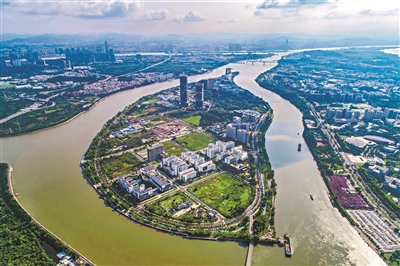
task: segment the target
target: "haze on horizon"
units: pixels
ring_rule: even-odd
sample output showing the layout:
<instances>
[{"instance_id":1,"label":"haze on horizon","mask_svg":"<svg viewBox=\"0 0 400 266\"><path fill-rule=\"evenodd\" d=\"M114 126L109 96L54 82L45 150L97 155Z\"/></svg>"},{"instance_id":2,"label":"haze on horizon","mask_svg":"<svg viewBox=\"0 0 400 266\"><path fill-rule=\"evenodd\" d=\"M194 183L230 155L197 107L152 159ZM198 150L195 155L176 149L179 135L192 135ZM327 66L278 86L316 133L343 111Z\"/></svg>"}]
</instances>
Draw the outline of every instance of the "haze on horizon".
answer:
<instances>
[{"instance_id":1,"label":"haze on horizon","mask_svg":"<svg viewBox=\"0 0 400 266\"><path fill-rule=\"evenodd\" d=\"M148 1L116 0L96 1L82 0L78 1L64 0L50 0L38 1L11 0L2 2L2 34L8 33L27 34L87 34L110 33L135 34L185 34L220 33L275 34L339 35L381 37L399 37L399 4L392 0L368 1L358 0L354 1L338 0L285 0L247 1L176 1L158 0Z\"/></svg>"}]
</instances>

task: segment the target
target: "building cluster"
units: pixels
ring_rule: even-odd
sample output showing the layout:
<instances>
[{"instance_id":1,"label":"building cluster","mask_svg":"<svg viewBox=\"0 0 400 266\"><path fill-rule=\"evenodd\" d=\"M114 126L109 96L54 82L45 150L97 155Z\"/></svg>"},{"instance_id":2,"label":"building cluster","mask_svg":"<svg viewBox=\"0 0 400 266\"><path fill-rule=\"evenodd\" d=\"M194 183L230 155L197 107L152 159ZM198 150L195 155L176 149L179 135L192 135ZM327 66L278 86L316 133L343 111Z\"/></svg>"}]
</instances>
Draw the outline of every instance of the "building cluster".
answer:
<instances>
[{"instance_id":1,"label":"building cluster","mask_svg":"<svg viewBox=\"0 0 400 266\"><path fill-rule=\"evenodd\" d=\"M143 119L129 119L131 120L127 120L124 122L128 125L127 127L117 131L112 132L109 136L110 138L121 137L122 137L127 134L134 133L144 128L142 127L146 125L151 122L150 121Z\"/></svg>"},{"instance_id":2,"label":"building cluster","mask_svg":"<svg viewBox=\"0 0 400 266\"><path fill-rule=\"evenodd\" d=\"M61 251L56 255L58 263L55 265L60 266L68 266L83 265L84 263L82 260L78 259L76 260L64 251Z\"/></svg>"},{"instance_id":3,"label":"building cluster","mask_svg":"<svg viewBox=\"0 0 400 266\"><path fill-rule=\"evenodd\" d=\"M193 88L195 93L194 100L194 109L201 109L206 108L204 98L204 91L216 91L229 94L230 93L237 94L244 90L240 88L233 83L232 78L231 68L226 68L226 74L218 78L214 78L204 79L194 84ZM189 107L189 103L188 88L189 90L188 78L185 74L180 77L180 107Z\"/></svg>"},{"instance_id":4,"label":"building cluster","mask_svg":"<svg viewBox=\"0 0 400 266\"><path fill-rule=\"evenodd\" d=\"M205 161L205 158L191 151L182 152L181 157L173 156L162 159L162 164L165 170L166 170L173 176L178 176L181 182L185 182L197 176L197 173L203 173L215 170L216 168L215 164L211 161Z\"/></svg>"},{"instance_id":5,"label":"building cluster","mask_svg":"<svg viewBox=\"0 0 400 266\"><path fill-rule=\"evenodd\" d=\"M113 49L109 49L107 41L105 41L104 46L97 46L95 51L86 49L85 47L79 48L73 48L59 49L60 54L64 53L66 60L72 62L70 63L87 64L93 62L116 62L115 57Z\"/></svg>"},{"instance_id":6,"label":"building cluster","mask_svg":"<svg viewBox=\"0 0 400 266\"><path fill-rule=\"evenodd\" d=\"M169 79L173 78L173 74L155 73L140 73L132 75L132 79L126 80L122 80L118 78L113 78L104 80L90 84L85 85L83 89L78 92L81 94L85 94L102 95L111 93L119 90L133 88L154 83L158 82L162 82Z\"/></svg>"},{"instance_id":7,"label":"building cluster","mask_svg":"<svg viewBox=\"0 0 400 266\"><path fill-rule=\"evenodd\" d=\"M233 123L228 124L226 127L226 137L233 140L237 140L237 141L246 145L248 144L249 131L251 124L248 122L242 122L241 117L235 116L233 118Z\"/></svg>"},{"instance_id":8,"label":"building cluster","mask_svg":"<svg viewBox=\"0 0 400 266\"><path fill-rule=\"evenodd\" d=\"M129 175L118 178L118 182L123 189L132 196L138 200L141 201L161 192L164 192L172 188L172 181L165 177L157 171L155 166L148 166L140 169L141 177L137 175Z\"/></svg>"},{"instance_id":9,"label":"building cluster","mask_svg":"<svg viewBox=\"0 0 400 266\"><path fill-rule=\"evenodd\" d=\"M387 166L383 165L384 166L378 165L371 165L370 167L369 165L368 173L375 177L376 178L378 182L382 182L382 188L383 188L393 195L399 198L400 194L400 179L388 175L392 173L393 172L400 172L400 170L396 168L393 169Z\"/></svg>"},{"instance_id":10,"label":"building cluster","mask_svg":"<svg viewBox=\"0 0 400 266\"><path fill-rule=\"evenodd\" d=\"M232 141L225 142L221 141L217 141L216 144L210 144L205 148L200 150L201 154L205 155L211 159L216 158L217 161L222 161L227 164L235 164L239 161L243 161L247 160L248 156L248 153L244 151L241 145L237 146L234 145L236 144Z\"/></svg>"},{"instance_id":11,"label":"building cluster","mask_svg":"<svg viewBox=\"0 0 400 266\"><path fill-rule=\"evenodd\" d=\"M377 124L383 124L384 122L388 124L393 124L398 119L400 111L394 109L388 108L383 108L385 109L380 108L359 110L352 110L348 108L338 107L327 107L326 112L325 119L333 119L335 125L341 125L350 123L351 124L357 123L361 119L367 122L371 122ZM361 111L363 111L363 115L361 118Z\"/></svg>"}]
</instances>

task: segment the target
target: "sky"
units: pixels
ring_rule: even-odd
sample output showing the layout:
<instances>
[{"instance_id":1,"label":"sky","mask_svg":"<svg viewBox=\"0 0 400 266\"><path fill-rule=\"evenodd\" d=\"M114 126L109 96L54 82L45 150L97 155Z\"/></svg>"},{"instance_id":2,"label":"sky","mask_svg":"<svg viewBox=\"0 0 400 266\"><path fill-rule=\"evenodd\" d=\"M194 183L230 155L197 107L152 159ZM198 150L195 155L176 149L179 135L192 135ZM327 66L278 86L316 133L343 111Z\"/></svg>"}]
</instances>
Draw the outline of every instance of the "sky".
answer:
<instances>
[{"instance_id":1,"label":"sky","mask_svg":"<svg viewBox=\"0 0 400 266\"><path fill-rule=\"evenodd\" d=\"M262 34L301 34L318 35L322 34L335 35L368 36L399 36L399 15L400 1L394 0L281 0L249 1L181 0L145 0L141 1L127 0L42 0L1 0L1 33L35 34L55 33L60 34L114 33L133 34L172 34L203 33L239 33Z\"/></svg>"}]
</instances>

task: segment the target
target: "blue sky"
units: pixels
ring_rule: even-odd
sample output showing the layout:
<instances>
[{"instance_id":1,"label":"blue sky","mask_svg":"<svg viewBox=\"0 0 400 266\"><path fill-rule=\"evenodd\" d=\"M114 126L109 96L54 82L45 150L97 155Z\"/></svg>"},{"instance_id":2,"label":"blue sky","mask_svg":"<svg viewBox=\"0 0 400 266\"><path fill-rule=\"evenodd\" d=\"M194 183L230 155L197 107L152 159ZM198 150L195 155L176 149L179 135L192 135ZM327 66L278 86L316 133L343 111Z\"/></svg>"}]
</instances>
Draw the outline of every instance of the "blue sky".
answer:
<instances>
[{"instance_id":1,"label":"blue sky","mask_svg":"<svg viewBox=\"0 0 400 266\"><path fill-rule=\"evenodd\" d=\"M336 34L360 36L372 35L377 36L389 35L394 37L399 35L399 1L391 0L369 0L365 1L331 0L303 0L231 1L201 1L175 1L157 0L153 1L109 0L76 1L56 0L33 1L17 0L2 0L2 33L34 34L53 33L65 34L86 33L108 33L112 32L130 34L211 33L243 33L266 34L274 33L287 34Z\"/></svg>"}]
</instances>

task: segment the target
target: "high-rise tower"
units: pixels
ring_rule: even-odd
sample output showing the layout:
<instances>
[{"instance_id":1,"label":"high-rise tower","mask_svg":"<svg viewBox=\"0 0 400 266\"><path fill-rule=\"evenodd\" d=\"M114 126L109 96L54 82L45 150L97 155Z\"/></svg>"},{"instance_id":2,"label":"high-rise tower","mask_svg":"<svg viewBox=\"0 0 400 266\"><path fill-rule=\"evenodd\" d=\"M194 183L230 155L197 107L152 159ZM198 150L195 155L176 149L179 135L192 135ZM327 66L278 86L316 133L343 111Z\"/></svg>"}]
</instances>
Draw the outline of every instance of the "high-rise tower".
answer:
<instances>
[{"instance_id":1,"label":"high-rise tower","mask_svg":"<svg viewBox=\"0 0 400 266\"><path fill-rule=\"evenodd\" d=\"M181 76L180 79L180 103L181 107L187 107L188 105L188 81L187 76Z\"/></svg>"},{"instance_id":2,"label":"high-rise tower","mask_svg":"<svg viewBox=\"0 0 400 266\"><path fill-rule=\"evenodd\" d=\"M202 108L203 106L204 96L204 92L203 83L196 83L195 87L196 89L196 98L195 96L196 102L196 108Z\"/></svg>"}]
</instances>

